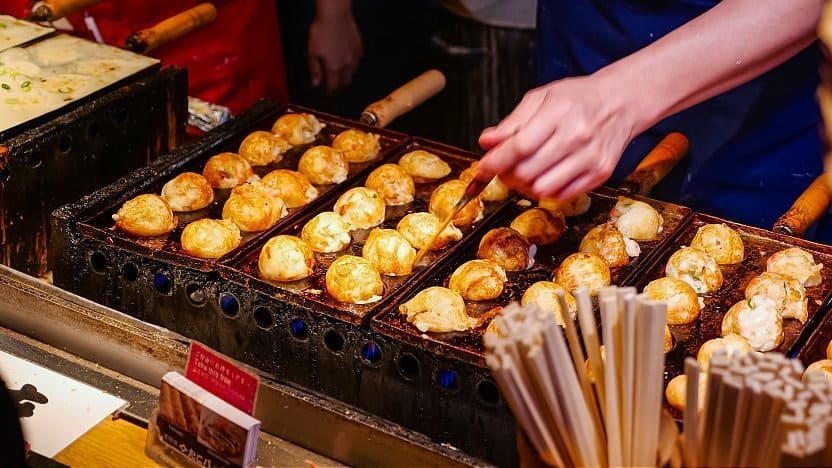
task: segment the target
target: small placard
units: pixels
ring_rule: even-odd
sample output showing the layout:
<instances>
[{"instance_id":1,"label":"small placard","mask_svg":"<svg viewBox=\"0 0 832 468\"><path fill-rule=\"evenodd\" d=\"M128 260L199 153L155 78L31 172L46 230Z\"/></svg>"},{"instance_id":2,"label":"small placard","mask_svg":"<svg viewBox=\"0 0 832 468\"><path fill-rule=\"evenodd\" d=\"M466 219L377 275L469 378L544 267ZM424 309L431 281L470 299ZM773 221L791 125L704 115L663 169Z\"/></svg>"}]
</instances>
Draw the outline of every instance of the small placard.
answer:
<instances>
[{"instance_id":1,"label":"small placard","mask_svg":"<svg viewBox=\"0 0 832 468\"><path fill-rule=\"evenodd\" d=\"M247 414L252 415L254 410L259 384L259 379L256 375L241 368L229 358L193 340L191 345L185 374L186 378Z\"/></svg>"}]
</instances>

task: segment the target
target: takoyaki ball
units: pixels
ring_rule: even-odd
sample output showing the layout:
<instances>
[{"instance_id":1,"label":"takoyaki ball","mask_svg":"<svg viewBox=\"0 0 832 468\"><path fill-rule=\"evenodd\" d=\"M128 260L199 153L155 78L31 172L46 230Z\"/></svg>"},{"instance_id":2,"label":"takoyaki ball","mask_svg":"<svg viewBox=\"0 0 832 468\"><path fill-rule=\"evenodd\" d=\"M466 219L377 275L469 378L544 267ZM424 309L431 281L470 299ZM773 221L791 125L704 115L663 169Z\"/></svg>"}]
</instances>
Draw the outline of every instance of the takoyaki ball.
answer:
<instances>
[{"instance_id":1,"label":"takoyaki ball","mask_svg":"<svg viewBox=\"0 0 832 468\"><path fill-rule=\"evenodd\" d=\"M115 222L116 228L133 236L142 237L160 236L171 232L177 225L178 221L167 201L162 197L151 194L143 194L125 202L119 210L112 217Z\"/></svg>"},{"instance_id":2,"label":"takoyaki ball","mask_svg":"<svg viewBox=\"0 0 832 468\"><path fill-rule=\"evenodd\" d=\"M745 338L754 350L763 352L775 349L783 342L782 316L778 313L776 305L773 300L763 296L755 296L749 299L741 301L730 308L723 318L722 325L722 335L736 334Z\"/></svg>"},{"instance_id":3,"label":"takoyaki ball","mask_svg":"<svg viewBox=\"0 0 832 468\"><path fill-rule=\"evenodd\" d=\"M684 373L673 378L669 381L665 390L665 398L670 406L679 411L684 411L686 406L687 384L687 377Z\"/></svg>"},{"instance_id":4,"label":"takoyaki ball","mask_svg":"<svg viewBox=\"0 0 832 468\"><path fill-rule=\"evenodd\" d=\"M507 199L510 195L510 189L496 176L483 190L480 196L480 198L484 201L498 202ZM478 161L474 161L471 166L460 173L459 179L467 183L468 183L476 177Z\"/></svg>"},{"instance_id":5,"label":"takoyaki ball","mask_svg":"<svg viewBox=\"0 0 832 468\"><path fill-rule=\"evenodd\" d=\"M589 195L585 194L582 194L567 200L560 200L552 198L542 198L538 203L538 207L548 211L562 213L564 216L569 217L579 216L588 212L591 204L591 199Z\"/></svg>"},{"instance_id":6,"label":"takoyaki ball","mask_svg":"<svg viewBox=\"0 0 832 468\"><path fill-rule=\"evenodd\" d=\"M419 249L427 247L433 236L441 227L442 222L436 215L426 212L418 212L409 214L402 218L397 225L396 230L403 235L414 248ZM430 247L430 250L440 250L446 247L452 243L458 241L463 238L463 233L451 223L450 223L436 239Z\"/></svg>"},{"instance_id":7,"label":"takoyaki ball","mask_svg":"<svg viewBox=\"0 0 832 468\"><path fill-rule=\"evenodd\" d=\"M459 293L450 289L441 287L431 287L422 291L405 303L399 306L399 312L405 315L408 322L412 323L419 331L440 333L470 330L479 325L480 321L467 315L464 299Z\"/></svg>"},{"instance_id":8,"label":"takoyaki ball","mask_svg":"<svg viewBox=\"0 0 832 468\"><path fill-rule=\"evenodd\" d=\"M669 327L666 324L664 332L664 346L663 350L665 354L672 350L674 341L674 339Z\"/></svg>"},{"instance_id":9,"label":"takoyaki ball","mask_svg":"<svg viewBox=\"0 0 832 468\"><path fill-rule=\"evenodd\" d=\"M721 270L714 259L700 250L689 247L682 247L672 255L667 263L665 271L667 276L673 278L681 280L691 285L698 294L703 294L712 292L720 288L723 283L723 275Z\"/></svg>"},{"instance_id":10,"label":"takoyaki ball","mask_svg":"<svg viewBox=\"0 0 832 468\"><path fill-rule=\"evenodd\" d=\"M451 172L451 167L438 156L429 152L422 150L414 150L402 156L398 163L413 179L417 183L426 183L438 180L448 176Z\"/></svg>"},{"instance_id":11,"label":"takoyaki ball","mask_svg":"<svg viewBox=\"0 0 832 468\"><path fill-rule=\"evenodd\" d=\"M536 245L543 246L557 242L562 237L566 230L565 220L562 214L558 213L554 213L538 208L532 208L520 214L511 222L510 227L523 235Z\"/></svg>"},{"instance_id":12,"label":"takoyaki ball","mask_svg":"<svg viewBox=\"0 0 832 468\"><path fill-rule=\"evenodd\" d=\"M701 310L701 300L691 286L687 283L676 278L664 277L651 282L645 287L643 292L651 299L667 303L667 323L670 325L678 325L691 323L698 318Z\"/></svg>"},{"instance_id":13,"label":"takoyaki ball","mask_svg":"<svg viewBox=\"0 0 832 468\"><path fill-rule=\"evenodd\" d=\"M598 255L605 259L612 267L620 267L628 265L631 257L635 257L640 255L640 248L637 242L624 237L612 223L604 223L592 229L585 235L580 244L579 251L593 253Z\"/></svg>"},{"instance_id":14,"label":"takoyaki ball","mask_svg":"<svg viewBox=\"0 0 832 468\"><path fill-rule=\"evenodd\" d=\"M758 295L768 297L774 301L780 314L785 318L794 318L804 324L808 317L808 302L805 289L800 281L777 273L765 272L751 280L745 290L745 298L749 299Z\"/></svg>"},{"instance_id":15,"label":"takoyaki ball","mask_svg":"<svg viewBox=\"0 0 832 468\"><path fill-rule=\"evenodd\" d=\"M719 338L714 338L703 343L698 352L696 360L699 365L702 373L707 373L711 356L719 350L724 350L730 355L742 356L752 351L752 347L744 337L734 334L730 334Z\"/></svg>"},{"instance_id":16,"label":"takoyaki ball","mask_svg":"<svg viewBox=\"0 0 832 468\"><path fill-rule=\"evenodd\" d=\"M349 129L343 131L336 136L332 144L333 148L341 152L347 162L354 163L359 163L368 162L376 159L380 151L379 135L365 132L355 129Z\"/></svg>"},{"instance_id":17,"label":"takoyaki ball","mask_svg":"<svg viewBox=\"0 0 832 468\"><path fill-rule=\"evenodd\" d=\"M555 282L565 287L568 291L573 292L581 287L587 288L591 294L595 295L601 287L609 286L611 281L611 274L609 265L604 259L595 254L584 252L580 252L569 255L557 269L555 273Z\"/></svg>"},{"instance_id":18,"label":"takoyaki ball","mask_svg":"<svg viewBox=\"0 0 832 468\"><path fill-rule=\"evenodd\" d=\"M223 219L231 220L242 232L256 232L263 231L275 225L281 217L287 213L282 199L268 195L265 191L251 190L243 194L232 194L223 206L222 215Z\"/></svg>"},{"instance_id":19,"label":"takoyaki ball","mask_svg":"<svg viewBox=\"0 0 832 468\"><path fill-rule=\"evenodd\" d=\"M328 253L332 253L342 251L350 245L351 241L351 236L350 234L351 226L336 213L332 212L321 212L304 225L301 232L301 237L315 252Z\"/></svg>"},{"instance_id":20,"label":"takoyaki ball","mask_svg":"<svg viewBox=\"0 0 832 468\"><path fill-rule=\"evenodd\" d=\"M743 337L739 335L726 335L721 338L714 338L702 343L696 355L696 360L703 374L707 374L711 360L711 356L716 352L723 349L730 355L742 356L749 353L753 350L747 340Z\"/></svg>"},{"instance_id":21,"label":"takoyaki ball","mask_svg":"<svg viewBox=\"0 0 832 468\"><path fill-rule=\"evenodd\" d=\"M777 252L770 256L767 262L767 272L779 273L798 280L806 287L813 287L819 285L822 279L821 272L823 268L823 264L815 264L812 254L798 247L793 247Z\"/></svg>"},{"instance_id":22,"label":"takoyaki ball","mask_svg":"<svg viewBox=\"0 0 832 468\"><path fill-rule=\"evenodd\" d=\"M713 257L718 264L725 265L740 263L744 260L744 247L742 239L738 232L724 224L708 224L699 228L690 246L698 249Z\"/></svg>"},{"instance_id":23,"label":"takoyaki ball","mask_svg":"<svg viewBox=\"0 0 832 468\"><path fill-rule=\"evenodd\" d=\"M472 301L483 301L496 299L501 295L507 278L504 270L497 264L489 260L471 260L461 265L454 271L449 280L448 287L453 290L458 292L464 299Z\"/></svg>"},{"instance_id":24,"label":"takoyaki ball","mask_svg":"<svg viewBox=\"0 0 832 468\"><path fill-rule=\"evenodd\" d=\"M201 258L210 259L219 258L237 248L241 241L241 233L237 226L230 220L218 220L205 218L190 223L182 230L180 241L183 249L191 255Z\"/></svg>"},{"instance_id":25,"label":"takoyaki ball","mask_svg":"<svg viewBox=\"0 0 832 468\"><path fill-rule=\"evenodd\" d=\"M338 258L332 263L327 271L325 279L328 293L337 300L344 303L365 304L379 301L382 297L383 291L383 283L379 273L371 263L363 258L349 255L345 255Z\"/></svg>"},{"instance_id":26,"label":"takoyaki ball","mask_svg":"<svg viewBox=\"0 0 832 468\"><path fill-rule=\"evenodd\" d=\"M306 176L298 172L285 169L278 169L268 173L262 180L262 183L276 190L277 196L285 202L287 208L296 208L304 206L317 198L319 194L317 188L314 187Z\"/></svg>"},{"instance_id":27,"label":"takoyaki ball","mask_svg":"<svg viewBox=\"0 0 832 468\"><path fill-rule=\"evenodd\" d=\"M312 143L320 132L326 126L313 115L305 113L292 113L281 116L275 123L270 131L275 134L280 136L287 140L289 144L295 146L305 144Z\"/></svg>"},{"instance_id":28,"label":"takoyaki ball","mask_svg":"<svg viewBox=\"0 0 832 468\"><path fill-rule=\"evenodd\" d=\"M380 194L385 204L392 206L403 205L413 201L415 193L415 185L412 178L399 166L395 164L384 164L372 171L367 178L365 185L366 187L374 190Z\"/></svg>"},{"instance_id":29,"label":"takoyaki ball","mask_svg":"<svg viewBox=\"0 0 832 468\"><path fill-rule=\"evenodd\" d=\"M274 163L280 162L287 150L291 149L291 145L282 136L276 135L266 131L256 131L249 134L242 142L239 148L239 155L248 161L251 166L265 166Z\"/></svg>"},{"instance_id":30,"label":"takoyaki ball","mask_svg":"<svg viewBox=\"0 0 832 468\"><path fill-rule=\"evenodd\" d=\"M185 172L178 175L166 183L161 190L161 197L165 199L173 211L178 212L189 212L199 210L208 206L214 201L214 190L208 182L202 175L191 172Z\"/></svg>"},{"instance_id":31,"label":"takoyaki ball","mask_svg":"<svg viewBox=\"0 0 832 468\"><path fill-rule=\"evenodd\" d=\"M661 231L663 220L660 214L649 204L624 197L619 197L619 201L615 206L610 218L614 221L616 226L623 235L634 240L641 241L654 240Z\"/></svg>"},{"instance_id":32,"label":"takoyaki ball","mask_svg":"<svg viewBox=\"0 0 832 468\"><path fill-rule=\"evenodd\" d=\"M372 264L380 274L387 276L405 276L411 274L416 255L416 251L398 231L391 229L380 229L376 228L371 231L366 240L361 255Z\"/></svg>"},{"instance_id":33,"label":"takoyaki ball","mask_svg":"<svg viewBox=\"0 0 832 468\"><path fill-rule=\"evenodd\" d=\"M828 359L824 359L815 362L809 365L804 372L802 381L806 382L808 381L808 377L810 374L817 373L822 374L825 378L827 382L832 382L832 360Z\"/></svg>"},{"instance_id":34,"label":"takoyaki ball","mask_svg":"<svg viewBox=\"0 0 832 468\"><path fill-rule=\"evenodd\" d=\"M510 228L501 227L488 231L481 239L477 253L477 258L491 260L507 271L519 271L531 268L534 264L534 258L537 248L524 236L515 230Z\"/></svg>"},{"instance_id":35,"label":"takoyaki ball","mask_svg":"<svg viewBox=\"0 0 832 468\"><path fill-rule=\"evenodd\" d=\"M338 198L334 206L334 211L339 215L355 229L368 229L382 223L385 218L385 204L381 197L376 191L363 187L356 187L348 190Z\"/></svg>"},{"instance_id":36,"label":"takoyaki ball","mask_svg":"<svg viewBox=\"0 0 832 468\"><path fill-rule=\"evenodd\" d=\"M540 281L531 285L524 293L521 299L521 305L535 304L542 310L554 314L555 320L560 326L565 326L563 321L561 305L558 296L558 292L563 293L567 307L566 314L570 320L575 320L577 312L577 302L573 295L562 286L556 283L548 281Z\"/></svg>"},{"instance_id":37,"label":"takoyaki ball","mask_svg":"<svg viewBox=\"0 0 832 468\"><path fill-rule=\"evenodd\" d=\"M429 203L429 211L435 215L441 220L444 220L452 211L457 202L462 198L467 187L466 183L459 180L451 180L442 184L435 189L431 195ZM470 226L484 218L483 217L484 206L481 199L475 198L468 203L465 208L461 211L453 218L453 222L456 226L464 228Z\"/></svg>"},{"instance_id":38,"label":"takoyaki ball","mask_svg":"<svg viewBox=\"0 0 832 468\"><path fill-rule=\"evenodd\" d=\"M225 152L211 157L206 163L202 174L212 187L216 188L225 189L233 188L244 183L259 180L259 177L255 175L249 162L239 155L234 153Z\"/></svg>"},{"instance_id":39,"label":"takoyaki ball","mask_svg":"<svg viewBox=\"0 0 832 468\"><path fill-rule=\"evenodd\" d=\"M285 282L305 279L312 274L316 263L312 248L299 237L287 235L277 235L266 242L259 255L258 266L260 276L268 280Z\"/></svg>"},{"instance_id":40,"label":"takoyaki ball","mask_svg":"<svg viewBox=\"0 0 832 468\"><path fill-rule=\"evenodd\" d=\"M349 170L348 164L340 152L328 146L316 146L307 150L301 157L298 164L298 171L305 176L312 183L316 185L338 184L347 179Z\"/></svg>"}]
</instances>

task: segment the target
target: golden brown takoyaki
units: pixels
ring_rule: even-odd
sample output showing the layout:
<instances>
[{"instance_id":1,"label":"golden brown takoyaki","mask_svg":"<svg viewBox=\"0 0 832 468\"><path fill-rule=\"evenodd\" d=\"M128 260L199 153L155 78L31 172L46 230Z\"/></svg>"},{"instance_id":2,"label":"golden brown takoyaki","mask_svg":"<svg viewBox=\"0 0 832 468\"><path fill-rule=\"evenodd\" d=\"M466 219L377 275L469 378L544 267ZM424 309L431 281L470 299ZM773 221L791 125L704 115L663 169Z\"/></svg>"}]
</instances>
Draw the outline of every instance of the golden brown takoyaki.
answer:
<instances>
[{"instance_id":1,"label":"golden brown takoyaki","mask_svg":"<svg viewBox=\"0 0 832 468\"><path fill-rule=\"evenodd\" d=\"M619 267L628 265L631 257L637 257L640 253L640 247L637 242L623 236L621 232L611 223L604 223L592 229L585 235L580 244L579 251L593 253L598 255L605 259L612 267Z\"/></svg>"},{"instance_id":2,"label":"golden brown takoyaki","mask_svg":"<svg viewBox=\"0 0 832 468\"><path fill-rule=\"evenodd\" d=\"M611 274L609 265L604 259L594 254L583 252L579 252L570 255L565 259L557 269L555 273L555 282L565 287L568 291L572 292L582 287L587 288L591 294L595 295L601 287L609 286L611 281Z\"/></svg>"},{"instance_id":3,"label":"golden brown takoyaki","mask_svg":"<svg viewBox=\"0 0 832 468\"><path fill-rule=\"evenodd\" d=\"M282 137L266 131L255 131L246 136L239 148L239 155L249 162L250 166L265 166L271 164L280 162L287 150L291 149L291 145Z\"/></svg>"},{"instance_id":4,"label":"golden brown takoyaki","mask_svg":"<svg viewBox=\"0 0 832 468\"><path fill-rule=\"evenodd\" d=\"M278 235L268 240L263 247L259 256L258 265L260 276L268 280L284 282L305 279L313 273L316 264L314 254L310 246L300 238L288 235Z\"/></svg>"},{"instance_id":5,"label":"golden brown takoyaki","mask_svg":"<svg viewBox=\"0 0 832 468\"><path fill-rule=\"evenodd\" d=\"M415 185L411 177L399 166L395 164L384 164L372 171L366 181L365 186L379 193L386 204L392 206L403 205L413 201L415 193Z\"/></svg>"},{"instance_id":6,"label":"golden brown takoyaki","mask_svg":"<svg viewBox=\"0 0 832 468\"><path fill-rule=\"evenodd\" d=\"M668 277L679 279L691 285L698 294L703 294L712 292L720 288L723 282L723 275L721 270L714 259L700 250L689 247L682 247L671 256L667 263L665 271Z\"/></svg>"},{"instance_id":7,"label":"golden brown takoyaki","mask_svg":"<svg viewBox=\"0 0 832 468\"><path fill-rule=\"evenodd\" d=\"M819 285L822 279L821 272L823 268L823 264L815 264L814 259L812 254L798 247L793 247L772 254L767 261L767 272L779 273L798 280L806 287L813 287Z\"/></svg>"},{"instance_id":8,"label":"golden brown takoyaki","mask_svg":"<svg viewBox=\"0 0 832 468\"><path fill-rule=\"evenodd\" d=\"M742 239L738 232L724 224L708 224L700 227L691 243L690 247L696 248L713 257L716 262L721 265L735 264L744 261L744 247Z\"/></svg>"},{"instance_id":9,"label":"golden brown takoyaki","mask_svg":"<svg viewBox=\"0 0 832 468\"><path fill-rule=\"evenodd\" d=\"M449 280L448 287L457 292L465 299L472 301L483 301L496 299L501 295L507 278L504 270L497 264L489 260L478 260L469 261L461 265L454 271Z\"/></svg>"},{"instance_id":10,"label":"golden brown takoyaki","mask_svg":"<svg viewBox=\"0 0 832 468\"><path fill-rule=\"evenodd\" d=\"M808 302L805 289L799 280L776 273L765 272L751 280L745 290L745 298L749 299L758 295L768 297L774 301L778 310L784 318L794 318L804 324L808 317Z\"/></svg>"},{"instance_id":11,"label":"golden brown takoyaki","mask_svg":"<svg viewBox=\"0 0 832 468\"><path fill-rule=\"evenodd\" d=\"M615 206L611 215L611 219L622 234L627 237L639 241L645 241L657 238L662 228L663 220L660 214L650 204L624 197L619 197L619 201Z\"/></svg>"},{"instance_id":12,"label":"golden brown takoyaki","mask_svg":"<svg viewBox=\"0 0 832 468\"><path fill-rule=\"evenodd\" d=\"M190 223L182 230L180 241L183 249L191 255L201 258L210 259L220 258L238 247L241 241L241 232L234 223L228 220L218 220L205 218Z\"/></svg>"},{"instance_id":13,"label":"golden brown takoyaki","mask_svg":"<svg viewBox=\"0 0 832 468\"><path fill-rule=\"evenodd\" d=\"M337 300L341 302L356 304L365 304L379 301L382 297L384 286L379 273L369 261L360 257L349 255L345 255L338 258L332 263L327 271L325 279L328 293Z\"/></svg>"},{"instance_id":14,"label":"golden brown takoyaki","mask_svg":"<svg viewBox=\"0 0 832 468\"><path fill-rule=\"evenodd\" d=\"M363 187L356 187L346 191L339 197L334 206L334 211L339 215L355 229L367 229L379 225L384 221L386 208L381 196L376 191Z\"/></svg>"},{"instance_id":15,"label":"golden brown takoyaki","mask_svg":"<svg viewBox=\"0 0 832 468\"><path fill-rule=\"evenodd\" d=\"M540 281L531 285L524 293L521 299L521 304L524 305L534 304L543 310L554 314L555 320L560 326L565 326L562 315L563 311L557 294L562 292L567 306L566 315L570 320L575 320L577 312L577 302L573 295L562 286L556 283L548 281Z\"/></svg>"},{"instance_id":16,"label":"golden brown takoyaki","mask_svg":"<svg viewBox=\"0 0 832 468\"><path fill-rule=\"evenodd\" d=\"M304 225L301 233L301 237L315 252L328 253L332 253L342 251L350 245L351 241L351 237L350 230L353 228L335 212L321 212Z\"/></svg>"},{"instance_id":17,"label":"golden brown takoyaki","mask_svg":"<svg viewBox=\"0 0 832 468\"><path fill-rule=\"evenodd\" d=\"M441 287L430 287L420 292L410 300L399 306L400 313L405 314L407 321L411 323L421 332L434 332L438 333L468 330L477 327L481 321L467 315L464 299L459 293L450 289Z\"/></svg>"},{"instance_id":18,"label":"golden brown takoyaki","mask_svg":"<svg viewBox=\"0 0 832 468\"><path fill-rule=\"evenodd\" d=\"M417 183L426 183L435 181L448 176L451 172L450 166L438 156L432 153L422 150L414 150L402 156L398 163L413 179Z\"/></svg>"},{"instance_id":19,"label":"golden brown takoyaki","mask_svg":"<svg viewBox=\"0 0 832 468\"><path fill-rule=\"evenodd\" d=\"M206 163L202 174L212 187L224 189L234 188L247 182L253 182L259 180L258 176L254 174L253 170L249 162L237 154L226 152L211 157Z\"/></svg>"},{"instance_id":20,"label":"golden brown takoyaki","mask_svg":"<svg viewBox=\"0 0 832 468\"><path fill-rule=\"evenodd\" d=\"M116 228L131 235L139 237L147 237L160 236L171 232L177 225L178 221L167 201L162 197L152 194L143 194L125 202L122 206L112 217L115 222Z\"/></svg>"},{"instance_id":21,"label":"golden brown takoyaki","mask_svg":"<svg viewBox=\"0 0 832 468\"><path fill-rule=\"evenodd\" d=\"M276 120L271 130L275 134L281 136L287 140L289 144L295 146L314 142L317 136L325 126L314 115L305 113L290 113L282 116Z\"/></svg>"},{"instance_id":22,"label":"golden brown takoyaki","mask_svg":"<svg viewBox=\"0 0 832 468\"><path fill-rule=\"evenodd\" d=\"M199 210L208 206L214 201L214 190L208 182L202 175L191 172L184 172L167 182L163 187L161 191L161 196L166 200L173 211L178 212L189 212Z\"/></svg>"},{"instance_id":23,"label":"golden brown takoyaki","mask_svg":"<svg viewBox=\"0 0 832 468\"><path fill-rule=\"evenodd\" d=\"M284 200L287 208L296 208L304 206L317 198L319 194L317 189L313 186L307 177L298 172L285 169L277 169L264 176L262 180L263 184L275 190L278 197Z\"/></svg>"},{"instance_id":24,"label":"golden brown takoyaki","mask_svg":"<svg viewBox=\"0 0 832 468\"><path fill-rule=\"evenodd\" d=\"M332 147L341 152L347 162L354 163L359 163L368 162L376 159L380 151L379 135L365 132L355 129L349 129L343 131L336 136L332 143Z\"/></svg>"},{"instance_id":25,"label":"golden brown takoyaki","mask_svg":"<svg viewBox=\"0 0 832 468\"><path fill-rule=\"evenodd\" d=\"M734 334L741 336L747 340L752 349L763 352L775 349L783 342L782 316L778 313L776 305L771 299L763 296L755 296L749 299L741 301L730 308L723 318L722 327L723 336Z\"/></svg>"},{"instance_id":26,"label":"golden brown takoyaki","mask_svg":"<svg viewBox=\"0 0 832 468\"><path fill-rule=\"evenodd\" d=\"M534 258L537 248L524 236L514 229L502 227L490 230L481 239L476 256L481 259L489 259L508 271L521 271L532 267L534 263Z\"/></svg>"},{"instance_id":27,"label":"golden brown takoyaki","mask_svg":"<svg viewBox=\"0 0 832 468\"><path fill-rule=\"evenodd\" d=\"M388 276L405 276L411 274L416 255L416 251L398 231L391 229L382 229L376 228L371 231L366 240L362 252L362 257L370 262L380 274Z\"/></svg>"},{"instance_id":28,"label":"golden brown takoyaki","mask_svg":"<svg viewBox=\"0 0 832 468\"><path fill-rule=\"evenodd\" d=\"M348 164L340 152L328 146L314 146L304 152L299 161L298 166L298 171L314 184L319 185L337 184L342 182L347 179L349 171Z\"/></svg>"},{"instance_id":29,"label":"golden brown takoyaki","mask_svg":"<svg viewBox=\"0 0 832 468\"><path fill-rule=\"evenodd\" d=\"M424 212L410 213L400 220L396 228L408 241L414 248L419 249L426 247L435 233L440 229L442 221L435 214ZM451 223L443 231L437 238L429 250L440 250L461 239L463 236L462 232Z\"/></svg>"},{"instance_id":30,"label":"golden brown takoyaki","mask_svg":"<svg viewBox=\"0 0 832 468\"><path fill-rule=\"evenodd\" d=\"M690 323L697 319L700 313L702 306L702 301L690 285L683 281L675 278L665 277L650 282L645 288L643 292L651 299L667 303L667 323L670 325L678 325Z\"/></svg>"},{"instance_id":31,"label":"golden brown takoyaki","mask_svg":"<svg viewBox=\"0 0 832 468\"><path fill-rule=\"evenodd\" d=\"M565 220L562 214L557 214L538 208L532 208L520 214L511 222L510 227L525 236L530 241L536 245L541 246L551 244L558 241L562 237L566 230Z\"/></svg>"},{"instance_id":32,"label":"golden brown takoyaki","mask_svg":"<svg viewBox=\"0 0 832 468\"><path fill-rule=\"evenodd\" d=\"M442 184L435 189L431 195L429 203L429 211L442 220L452 213L455 204L462 198L467 187L466 183L459 180L451 180ZM483 215L484 207L483 203L479 198L475 198L468 203L465 208L454 217L453 222L456 226L464 228L470 226L483 219Z\"/></svg>"}]
</instances>

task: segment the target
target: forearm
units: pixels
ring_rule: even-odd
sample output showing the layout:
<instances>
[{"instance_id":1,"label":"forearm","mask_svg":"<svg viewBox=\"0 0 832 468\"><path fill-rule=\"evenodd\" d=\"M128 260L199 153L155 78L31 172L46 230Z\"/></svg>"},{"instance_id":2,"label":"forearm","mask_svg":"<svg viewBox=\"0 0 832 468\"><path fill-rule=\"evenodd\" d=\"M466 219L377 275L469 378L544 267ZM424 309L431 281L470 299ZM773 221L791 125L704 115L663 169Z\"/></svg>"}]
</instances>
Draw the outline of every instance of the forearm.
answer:
<instances>
[{"instance_id":1,"label":"forearm","mask_svg":"<svg viewBox=\"0 0 832 468\"><path fill-rule=\"evenodd\" d=\"M809 45L816 37L816 27L824 2L820 0L724 0L710 10L645 48L598 71L595 75L607 84L626 112L635 112L633 134L638 134L662 119L749 81L781 64Z\"/></svg>"},{"instance_id":2,"label":"forearm","mask_svg":"<svg viewBox=\"0 0 832 468\"><path fill-rule=\"evenodd\" d=\"M344 15L351 15L351 0L316 0L316 18L323 20L336 19L343 18Z\"/></svg>"}]
</instances>

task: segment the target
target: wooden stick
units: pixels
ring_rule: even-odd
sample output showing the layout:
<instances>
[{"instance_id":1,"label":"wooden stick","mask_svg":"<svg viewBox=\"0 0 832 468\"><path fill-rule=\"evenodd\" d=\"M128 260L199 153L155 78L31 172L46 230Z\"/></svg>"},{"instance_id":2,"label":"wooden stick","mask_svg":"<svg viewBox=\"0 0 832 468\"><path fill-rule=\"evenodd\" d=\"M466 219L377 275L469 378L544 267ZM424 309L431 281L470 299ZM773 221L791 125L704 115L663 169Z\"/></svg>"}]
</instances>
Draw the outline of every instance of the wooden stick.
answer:
<instances>
[{"instance_id":1,"label":"wooden stick","mask_svg":"<svg viewBox=\"0 0 832 468\"><path fill-rule=\"evenodd\" d=\"M697 453L698 440L700 436L699 419L699 379L701 370L695 358L689 357L685 361L685 374L687 378L686 399L685 408L683 416L684 420L684 448L685 462L688 466L693 467L698 466Z\"/></svg>"},{"instance_id":2,"label":"wooden stick","mask_svg":"<svg viewBox=\"0 0 832 468\"><path fill-rule=\"evenodd\" d=\"M581 328L584 345L588 355L594 378L593 384L603 421L607 421L606 408L606 399L604 362L600 350L600 341L597 330L598 330L593 311L591 301L591 296L586 288L580 288L574 292L578 307L578 317Z\"/></svg>"},{"instance_id":3,"label":"wooden stick","mask_svg":"<svg viewBox=\"0 0 832 468\"><path fill-rule=\"evenodd\" d=\"M591 415L595 433L600 436L600 441L602 445L606 444L605 437L601 436L603 429L603 425L601 421L596 401L596 397L591 387L584 363L586 359L582 351L580 342L574 321L568 315L568 306L562 291L557 291L557 295L561 308L562 319L565 326L566 336L576 373L585 401Z\"/></svg>"},{"instance_id":4,"label":"wooden stick","mask_svg":"<svg viewBox=\"0 0 832 468\"><path fill-rule=\"evenodd\" d=\"M637 370L636 355L636 311L635 294L629 294L623 297L619 295L621 309L622 315L622 345L621 392L622 426L622 456L625 466L634 464L633 456L636 438L633 432L635 428L634 413L635 409L634 380Z\"/></svg>"},{"instance_id":5,"label":"wooden stick","mask_svg":"<svg viewBox=\"0 0 832 468\"><path fill-rule=\"evenodd\" d=\"M655 463L655 457L657 452L662 403L662 377L664 369L663 336L666 323L666 304L650 300L645 296L639 296L637 303L637 323L638 339L636 350L638 359L635 396L636 400L634 426L633 431L638 435L632 460L635 465L644 466Z\"/></svg>"},{"instance_id":6,"label":"wooden stick","mask_svg":"<svg viewBox=\"0 0 832 468\"><path fill-rule=\"evenodd\" d=\"M619 388L616 364L618 360L619 347L616 341L615 329L618 325L619 319L616 297L603 294L606 288L602 288L599 292L599 300L606 358L604 369L606 392L606 406L607 414L606 426L609 462L611 466L622 466L622 449L621 420L619 406Z\"/></svg>"}]
</instances>

